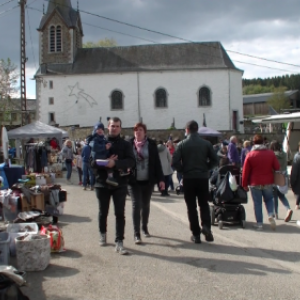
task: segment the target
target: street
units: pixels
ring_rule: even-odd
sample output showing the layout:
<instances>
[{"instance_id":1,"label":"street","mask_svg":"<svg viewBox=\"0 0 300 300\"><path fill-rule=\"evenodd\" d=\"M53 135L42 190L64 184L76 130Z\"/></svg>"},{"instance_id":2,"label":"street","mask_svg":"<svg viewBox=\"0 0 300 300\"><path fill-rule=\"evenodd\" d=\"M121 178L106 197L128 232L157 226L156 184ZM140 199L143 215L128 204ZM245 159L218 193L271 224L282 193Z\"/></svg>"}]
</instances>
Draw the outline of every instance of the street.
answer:
<instances>
[{"instance_id":1,"label":"street","mask_svg":"<svg viewBox=\"0 0 300 300\"><path fill-rule=\"evenodd\" d=\"M51 263L45 271L26 273L29 286L21 289L33 300L66 300L121 299L234 299L238 300L255 299L299 299L299 265L300 257L299 252L300 242L297 237L300 231L295 222L300 218L300 211L294 211L291 223L283 223L285 212L283 206L279 202L279 218L276 231L272 231L266 219L263 231L255 231L251 226L255 223L251 196L246 206L247 220L245 229L235 226L226 226L221 231L217 226L213 227L215 242L208 244L202 236L202 244L195 244L190 241L191 232L188 227L187 215L183 196L172 193L170 197L160 197L158 192L153 192L149 228L152 238L143 238L143 245L135 245L133 239L133 228L131 214L131 199L127 198L126 209L126 224L124 245L130 254L124 257L114 252L114 243L115 221L112 201L108 221L108 246L99 247L98 217L97 219L98 206L95 193L91 191L83 191L81 186L66 184L64 179L60 179L61 185L68 190L68 200L65 206L64 215L59 218L59 225L64 232L66 252L52 255ZM288 195L292 209L296 205L291 190ZM73 183L77 181L76 174L73 174Z\"/></svg>"}]
</instances>

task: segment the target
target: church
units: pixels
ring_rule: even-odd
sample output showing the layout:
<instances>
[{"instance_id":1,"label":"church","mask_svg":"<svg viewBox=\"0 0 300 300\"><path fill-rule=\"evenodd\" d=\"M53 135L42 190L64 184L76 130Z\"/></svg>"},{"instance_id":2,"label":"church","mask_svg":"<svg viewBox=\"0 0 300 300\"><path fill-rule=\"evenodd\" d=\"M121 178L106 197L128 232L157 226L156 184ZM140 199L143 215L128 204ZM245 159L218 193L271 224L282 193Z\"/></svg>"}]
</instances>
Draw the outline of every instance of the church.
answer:
<instances>
[{"instance_id":1,"label":"church","mask_svg":"<svg viewBox=\"0 0 300 300\"><path fill-rule=\"evenodd\" d=\"M105 125L108 118L116 116L122 120L122 128L132 128L136 122L143 121L150 130L173 128L182 129L188 120L195 119L201 127L204 117L208 127L224 131L233 130L243 132L243 123L242 70L236 68L220 42L210 42L142 45L93 48L82 48L83 30L79 11L73 8L70 0L55 0L49 2L46 13L42 17L38 30L39 34L39 68L35 76L39 120L48 124L59 124L59 126L70 126L89 127L94 125L100 118Z\"/></svg>"}]
</instances>

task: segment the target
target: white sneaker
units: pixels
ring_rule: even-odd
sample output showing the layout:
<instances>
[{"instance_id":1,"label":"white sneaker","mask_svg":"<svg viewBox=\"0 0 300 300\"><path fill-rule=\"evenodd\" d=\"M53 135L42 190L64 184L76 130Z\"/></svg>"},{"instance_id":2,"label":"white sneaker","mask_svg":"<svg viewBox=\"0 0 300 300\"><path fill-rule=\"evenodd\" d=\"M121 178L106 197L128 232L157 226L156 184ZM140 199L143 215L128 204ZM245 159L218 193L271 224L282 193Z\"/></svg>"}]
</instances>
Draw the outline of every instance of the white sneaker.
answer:
<instances>
[{"instance_id":1,"label":"white sneaker","mask_svg":"<svg viewBox=\"0 0 300 300\"><path fill-rule=\"evenodd\" d=\"M259 224L254 224L253 227L258 231L262 231L263 229L263 225Z\"/></svg>"},{"instance_id":2,"label":"white sneaker","mask_svg":"<svg viewBox=\"0 0 300 300\"><path fill-rule=\"evenodd\" d=\"M270 223L271 228L274 232L276 229L276 223L273 217L269 217L268 219Z\"/></svg>"},{"instance_id":3,"label":"white sneaker","mask_svg":"<svg viewBox=\"0 0 300 300\"><path fill-rule=\"evenodd\" d=\"M124 249L123 245L123 241L118 241L117 240L116 245L115 251L120 254L123 255L129 254L127 253L129 252L125 249Z\"/></svg>"},{"instance_id":4,"label":"white sneaker","mask_svg":"<svg viewBox=\"0 0 300 300\"><path fill-rule=\"evenodd\" d=\"M299 220L296 222L297 226L299 226L300 228L300 221Z\"/></svg>"}]
</instances>

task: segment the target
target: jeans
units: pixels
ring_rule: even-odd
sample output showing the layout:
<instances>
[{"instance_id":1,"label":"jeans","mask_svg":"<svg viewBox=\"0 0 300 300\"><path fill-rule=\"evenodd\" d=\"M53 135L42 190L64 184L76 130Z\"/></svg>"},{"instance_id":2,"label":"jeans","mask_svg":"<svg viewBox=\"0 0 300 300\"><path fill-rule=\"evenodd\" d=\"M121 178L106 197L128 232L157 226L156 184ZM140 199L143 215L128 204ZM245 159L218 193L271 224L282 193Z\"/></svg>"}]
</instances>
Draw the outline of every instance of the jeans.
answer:
<instances>
[{"instance_id":1,"label":"jeans","mask_svg":"<svg viewBox=\"0 0 300 300\"><path fill-rule=\"evenodd\" d=\"M180 183L180 182L182 179L182 173L178 173L177 171L177 178L179 185Z\"/></svg>"},{"instance_id":2,"label":"jeans","mask_svg":"<svg viewBox=\"0 0 300 300\"><path fill-rule=\"evenodd\" d=\"M273 190L272 186L268 186L268 187L260 189L255 187L250 187L250 189L254 204L254 208L256 220L258 225L262 225L263 223L262 202L262 197L264 201L267 211L269 217L272 217L274 212L273 194Z\"/></svg>"},{"instance_id":3,"label":"jeans","mask_svg":"<svg viewBox=\"0 0 300 300\"><path fill-rule=\"evenodd\" d=\"M300 195L295 195L296 197L296 205L300 205Z\"/></svg>"},{"instance_id":4,"label":"jeans","mask_svg":"<svg viewBox=\"0 0 300 300\"><path fill-rule=\"evenodd\" d=\"M165 177L164 175L165 189L166 190L161 190L161 193L164 194L168 194L168 190L170 182L170 176L172 175L166 175Z\"/></svg>"},{"instance_id":5,"label":"jeans","mask_svg":"<svg viewBox=\"0 0 300 300\"><path fill-rule=\"evenodd\" d=\"M79 180L79 183L83 182L82 181L82 169L78 167L77 168Z\"/></svg>"},{"instance_id":6,"label":"jeans","mask_svg":"<svg viewBox=\"0 0 300 300\"><path fill-rule=\"evenodd\" d=\"M196 197L198 200L198 205L200 209L201 225L205 227L210 230L211 228L211 222L210 211L208 201L210 197L209 192L209 188L208 179L201 179L194 178L190 179L183 179L184 195L185 201L187 206L188 220L189 218L190 228L194 236L198 236L201 232L201 228L200 228L198 215L197 208L197 204Z\"/></svg>"},{"instance_id":7,"label":"jeans","mask_svg":"<svg viewBox=\"0 0 300 300\"><path fill-rule=\"evenodd\" d=\"M95 182L95 177L92 169L89 163L90 162L84 162L82 163L83 169L83 186L86 187L87 185L87 178L89 174L90 182L91 187L93 187Z\"/></svg>"},{"instance_id":8,"label":"jeans","mask_svg":"<svg viewBox=\"0 0 300 300\"><path fill-rule=\"evenodd\" d=\"M65 162L67 173L66 177L68 181L69 180L70 180L72 172L72 162L67 162L67 161Z\"/></svg>"},{"instance_id":9,"label":"jeans","mask_svg":"<svg viewBox=\"0 0 300 300\"><path fill-rule=\"evenodd\" d=\"M96 194L98 200L99 206L99 215L98 213L99 229L100 233L107 233L107 218L109 210L110 201L111 195L114 203L116 223L116 235L115 242L124 240L125 218L125 207L127 192L127 186L123 186L118 188L113 189L107 188L95 188Z\"/></svg>"},{"instance_id":10,"label":"jeans","mask_svg":"<svg viewBox=\"0 0 300 300\"><path fill-rule=\"evenodd\" d=\"M285 195L280 192L277 187L276 185L273 189L274 205L275 214L278 215L278 197L287 210L291 209L288 201Z\"/></svg>"},{"instance_id":11,"label":"jeans","mask_svg":"<svg viewBox=\"0 0 300 300\"><path fill-rule=\"evenodd\" d=\"M140 229L141 217L142 219L142 229L147 229L148 221L149 221L150 209L150 201L154 185L152 184L146 183L148 184L138 182L137 184L130 186L128 186L128 190L132 200L132 214L133 220L134 234L140 234Z\"/></svg>"}]
</instances>

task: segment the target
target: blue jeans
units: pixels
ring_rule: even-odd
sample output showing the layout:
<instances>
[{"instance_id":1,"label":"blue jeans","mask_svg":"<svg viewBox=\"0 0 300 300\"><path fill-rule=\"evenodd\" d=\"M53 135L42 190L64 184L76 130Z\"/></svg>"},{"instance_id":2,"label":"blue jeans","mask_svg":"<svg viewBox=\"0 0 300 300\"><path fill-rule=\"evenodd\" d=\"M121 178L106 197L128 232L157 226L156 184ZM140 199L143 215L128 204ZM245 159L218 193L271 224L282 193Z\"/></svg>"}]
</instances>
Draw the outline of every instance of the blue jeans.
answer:
<instances>
[{"instance_id":1,"label":"blue jeans","mask_svg":"<svg viewBox=\"0 0 300 300\"><path fill-rule=\"evenodd\" d=\"M72 162L67 162L67 161L65 162L67 173L66 177L68 181L71 177L72 171Z\"/></svg>"},{"instance_id":2,"label":"blue jeans","mask_svg":"<svg viewBox=\"0 0 300 300\"><path fill-rule=\"evenodd\" d=\"M268 186L268 187L260 189L258 188L250 187L250 189L254 204L254 208L256 220L258 225L262 225L263 223L262 202L262 197L264 201L267 211L269 217L272 217L274 212L273 194L273 190L272 186Z\"/></svg>"},{"instance_id":3,"label":"blue jeans","mask_svg":"<svg viewBox=\"0 0 300 300\"><path fill-rule=\"evenodd\" d=\"M278 215L278 197L287 210L291 209L288 201L285 195L280 192L277 187L276 185L273 189L274 199L274 206L275 214Z\"/></svg>"},{"instance_id":4,"label":"blue jeans","mask_svg":"<svg viewBox=\"0 0 300 300\"><path fill-rule=\"evenodd\" d=\"M83 171L83 186L86 187L87 185L87 177L89 173L90 183L91 187L93 187L95 182L95 177L92 169L89 163L90 162L84 162L82 163Z\"/></svg>"}]
</instances>

